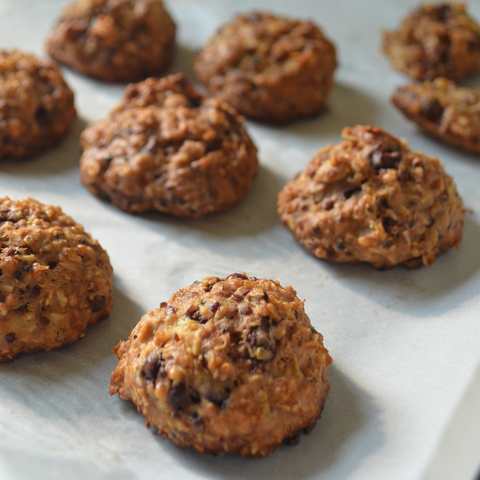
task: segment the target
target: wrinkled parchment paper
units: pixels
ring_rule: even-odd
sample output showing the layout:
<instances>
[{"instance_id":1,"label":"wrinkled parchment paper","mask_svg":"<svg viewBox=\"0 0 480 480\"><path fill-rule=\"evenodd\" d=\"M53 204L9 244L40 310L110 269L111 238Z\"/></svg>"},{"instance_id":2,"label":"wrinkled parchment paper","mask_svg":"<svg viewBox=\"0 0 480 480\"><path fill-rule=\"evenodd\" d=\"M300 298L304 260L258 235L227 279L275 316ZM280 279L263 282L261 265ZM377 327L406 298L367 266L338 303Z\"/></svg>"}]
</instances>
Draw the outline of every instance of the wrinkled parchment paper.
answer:
<instances>
[{"instance_id":1,"label":"wrinkled parchment paper","mask_svg":"<svg viewBox=\"0 0 480 480\"><path fill-rule=\"evenodd\" d=\"M0 163L0 193L17 197L34 196L43 201L58 204L85 226L108 250L115 270L115 309L110 319L91 329L83 340L59 351L25 356L10 364L0 365L0 476L1 480L104 479L366 479L469 478L479 457L480 432L478 411L468 399L478 398L480 346L480 193L480 158L457 152L422 136L387 103L390 94L404 79L393 71L379 52L380 30L393 26L416 2L412 0L286 0L282 1L170 0L170 6L180 27L176 67L190 73L193 54L218 25L237 11L261 7L318 20L339 47L340 65L328 112L314 120L276 129L248 124L260 151L262 168L248 199L233 211L198 222L181 222L158 215L130 216L90 196L79 184L78 167L79 153L78 136L85 124L103 116L121 96L121 87L101 84L67 71L68 79L75 90L80 118L68 139L58 148L32 161ZM114 363L112 346L127 335L142 313L168 298L174 290L208 274L223 275L234 271L246 271L293 285L306 301L306 308L315 326L322 332L335 362L331 372L331 394L324 414L316 429L296 447L283 448L264 460L203 456L177 449L144 428L142 418L126 403L108 396L107 386ZM445 256L429 269L378 272L366 267L334 266L315 260L299 247L280 224L275 212L276 194L287 179L305 166L315 149L339 139L340 128L360 122L378 124L409 140L414 148L439 156L456 180L467 206L475 212L467 217L462 248ZM43 39L64 1L48 0L0 0L0 46L19 47L41 54ZM471 1L471 8L480 18L480 3Z\"/></svg>"}]
</instances>

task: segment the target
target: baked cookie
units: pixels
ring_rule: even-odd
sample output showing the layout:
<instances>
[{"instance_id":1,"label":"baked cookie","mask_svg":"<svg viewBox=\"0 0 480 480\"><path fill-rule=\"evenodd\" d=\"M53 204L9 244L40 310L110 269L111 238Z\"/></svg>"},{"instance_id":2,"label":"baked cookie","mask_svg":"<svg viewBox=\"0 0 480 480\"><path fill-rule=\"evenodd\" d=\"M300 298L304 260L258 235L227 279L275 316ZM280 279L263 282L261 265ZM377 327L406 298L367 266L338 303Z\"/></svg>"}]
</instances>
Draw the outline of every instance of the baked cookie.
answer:
<instances>
[{"instance_id":1,"label":"baked cookie","mask_svg":"<svg viewBox=\"0 0 480 480\"><path fill-rule=\"evenodd\" d=\"M444 3L432 5L423 5L412 12L404 19L397 30L385 32L383 38L383 51L389 58L394 68L408 75L416 80L430 80L440 77L444 77L455 80L460 80L480 70L480 25L467 13L465 5L454 3Z\"/></svg>"},{"instance_id":2,"label":"baked cookie","mask_svg":"<svg viewBox=\"0 0 480 480\"><path fill-rule=\"evenodd\" d=\"M161 0L76 0L67 6L58 20L47 40L46 47L49 54L56 60L84 74L104 81L115 82L137 81L152 75L160 74L167 69L171 62L174 53L176 26Z\"/></svg>"},{"instance_id":3,"label":"baked cookie","mask_svg":"<svg viewBox=\"0 0 480 480\"><path fill-rule=\"evenodd\" d=\"M439 254L459 244L462 237L464 217L464 208L452 178L446 174L439 160L409 149L408 145L383 130L370 126L356 126L342 130L343 142L319 150L304 171L286 185L279 195L278 208L280 217L297 239L301 243L317 257L334 262L347 263L367 262L378 268L387 268L401 265L412 267L431 264Z\"/></svg>"},{"instance_id":4,"label":"baked cookie","mask_svg":"<svg viewBox=\"0 0 480 480\"><path fill-rule=\"evenodd\" d=\"M196 218L232 207L245 197L249 190L258 168L257 150L245 129L243 122L230 105L218 99L202 99L182 75L178 74L161 79L149 79L144 82L129 87L121 104L108 118L88 128L82 135L81 140L84 151L80 167L82 182L93 194L104 197L123 210L134 213L156 210L168 214L181 217Z\"/></svg>"},{"instance_id":5,"label":"baked cookie","mask_svg":"<svg viewBox=\"0 0 480 480\"><path fill-rule=\"evenodd\" d=\"M60 71L54 64L39 59L33 55L16 50L8 50L0 49L0 158L10 157L14 158L30 156L40 152L56 143L65 136L76 116L74 101L74 94L65 81Z\"/></svg>"},{"instance_id":6,"label":"baked cookie","mask_svg":"<svg viewBox=\"0 0 480 480\"><path fill-rule=\"evenodd\" d=\"M15 201L3 196L0 200L0 361L12 359L20 353L41 350L50 350L75 341L83 336L87 327L109 315L112 307L112 270L107 253L84 229L58 207L43 204L33 199Z\"/></svg>"},{"instance_id":7,"label":"baked cookie","mask_svg":"<svg viewBox=\"0 0 480 480\"><path fill-rule=\"evenodd\" d=\"M225 99L241 113L248 117L262 121L276 123L283 123L317 114L322 110L333 83L334 72L337 64L335 47L332 43L313 22L296 20L263 12L253 12L248 14L238 16L229 23L225 25L212 37L196 59L195 70L198 77L212 93Z\"/></svg>"},{"instance_id":8,"label":"baked cookie","mask_svg":"<svg viewBox=\"0 0 480 480\"><path fill-rule=\"evenodd\" d=\"M301 301L291 287L284 288L278 282L258 279L241 274L232 274L226 278L208 277L176 292L169 300L145 315L136 326L127 340L119 343L115 349L119 362L112 375L110 393L132 402L145 417L146 422L178 446L191 447L202 453L237 453L247 456L265 456L283 442L288 442L304 430L312 428L321 413L328 392L327 369L332 360L323 344L323 338L312 326Z\"/></svg>"},{"instance_id":9,"label":"baked cookie","mask_svg":"<svg viewBox=\"0 0 480 480\"><path fill-rule=\"evenodd\" d=\"M432 82L416 83L398 87L392 97L392 103L407 117L428 133L445 142L475 153L480 153L480 89L464 88L459 87L447 79L439 78Z\"/></svg>"}]
</instances>

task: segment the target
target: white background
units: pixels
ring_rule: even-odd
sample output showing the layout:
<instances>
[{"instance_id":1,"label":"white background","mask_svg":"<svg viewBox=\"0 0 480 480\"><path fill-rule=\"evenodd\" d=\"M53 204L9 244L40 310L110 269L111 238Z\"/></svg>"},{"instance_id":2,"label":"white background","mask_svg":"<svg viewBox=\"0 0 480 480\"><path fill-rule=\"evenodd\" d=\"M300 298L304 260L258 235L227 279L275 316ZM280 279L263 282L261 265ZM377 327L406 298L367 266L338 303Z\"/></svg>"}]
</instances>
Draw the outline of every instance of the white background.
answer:
<instances>
[{"instance_id":1,"label":"white background","mask_svg":"<svg viewBox=\"0 0 480 480\"><path fill-rule=\"evenodd\" d=\"M378 272L366 266L355 267L328 265L309 256L280 224L275 211L276 193L293 174L303 168L317 148L339 140L340 128L358 123L374 123L408 140L414 148L440 157L456 181L468 208L479 212L480 159L445 147L421 135L387 102L392 90L406 80L392 70L379 51L381 29L394 26L416 1L295 0L279 1L171 0L169 4L180 28L176 68L190 73L193 54L221 22L240 10L262 7L316 20L337 43L340 64L328 111L315 120L275 129L249 123L249 129L259 148L262 167L249 198L235 210L197 222L181 222L158 215L130 216L92 197L78 184L79 134L88 122L103 117L120 97L122 88L98 83L68 71L67 77L75 91L80 118L68 139L60 147L32 161L0 162L0 192L18 198L30 195L49 203L59 204L98 238L109 253L115 270L114 310L110 319L89 330L85 339L60 351L25 356L12 363L0 365L0 476L1 480L60 479L280 479L470 479L478 459L480 423L478 413L480 341L480 219L477 213L467 215L464 240L460 249L447 254L429 269ZM126 337L142 313L168 298L176 289L206 275L221 275L240 270L293 285L306 301L306 309L335 360L331 372L331 393L323 416L316 429L296 447L282 448L265 460L246 460L234 457L202 456L175 448L143 427L142 418L126 403L108 396L107 387L115 361L110 350L119 339ZM0 47L18 47L41 54L45 35L64 2L52 0L0 0ZM471 1L471 8L480 19L480 1Z\"/></svg>"}]
</instances>

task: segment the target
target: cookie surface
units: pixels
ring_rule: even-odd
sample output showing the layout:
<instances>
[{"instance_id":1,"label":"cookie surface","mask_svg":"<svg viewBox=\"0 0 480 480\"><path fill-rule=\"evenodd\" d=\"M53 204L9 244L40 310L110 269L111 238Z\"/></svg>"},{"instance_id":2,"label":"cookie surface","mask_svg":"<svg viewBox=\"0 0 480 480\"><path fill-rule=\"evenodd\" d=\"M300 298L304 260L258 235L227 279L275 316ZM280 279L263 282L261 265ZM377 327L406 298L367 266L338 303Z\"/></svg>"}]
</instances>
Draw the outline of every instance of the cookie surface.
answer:
<instances>
[{"instance_id":1,"label":"cookie surface","mask_svg":"<svg viewBox=\"0 0 480 480\"><path fill-rule=\"evenodd\" d=\"M58 207L46 205L32 199L16 201L4 196L0 202L0 360L9 360L21 353L42 350L50 350L72 342L83 336L87 327L110 314L112 302L112 270L108 256L99 244L78 224Z\"/></svg>"},{"instance_id":2,"label":"cookie surface","mask_svg":"<svg viewBox=\"0 0 480 480\"><path fill-rule=\"evenodd\" d=\"M60 141L66 134L76 116L73 92L66 83L60 70L52 63L41 60L33 55L17 50L0 50L0 158L13 158L30 156L40 152Z\"/></svg>"},{"instance_id":3,"label":"cookie surface","mask_svg":"<svg viewBox=\"0 0 480 480\"><path fill-rule=\"evenodd\" d=\"M409 267L431 264L439 254L460 243L463 230L464 208L453 181L445 172L439 160L409 149L408 145L381 129L369 126L357 126L342 130L343 142L319 150L304 171L286 185L279 195L278 209L281 219L299 241L317 257L334 262L349 263L367 262L378 268L387 268L402 265Z\"/></svg>"},{"instance_id":4,"label":"cookie surface","mask_svg":"<svg viewBox=\"0 0 480 480\"><path fill-rule=\"evenodd\" d=\"M480 89L466 88L459 87L454 83L446 79L437 79L432 82L414 83L397 88L391 99L393 104L407 117L428 133L445 142L466 150L476 153L480 153Z\"/></svg>"},{"instance_id":5,"label":"cookie surface","mask_svg":"<svg viewBox=\"0 0 480 480\"><path fill-rule=\"evenodd\" d=\"M464 4L445 3L435 5L424 5L415 10L404 19L397 30L385 32L383 39L383 51L389 58L394 68L406 74L416 80L432 80L438 77L443 77L455 80L460 80L480 70L480 25L468 13Z\"/></svg>"},{"instance_id":6,"label":"cookie surface","mask_svg":"<svg viewBox=\"0 0 480 480\"><path fill-rule=\"evenodd\" d=\"M258 164L256 148L245 129L243 121L229 105L218 99L203 99L180 73L160 79L150 79L127 88L123 101L106 120L99 122L86 130L82 135L83 153L80 166L82 183L95 195L105 197L121 209L134 213L154 210L179 217L196 218L232 207L245 197L257 172Z\"/></svg>"},{"instance_id":7,"label":"cookie surface","mask_svg":"<svg viewBox=\"0 0 480 480\"><path fill-rule=\"evenodd\" d=\"M333 78L336 65L336 52L333 44L314 23L307 21L299 21L262 12L254 12L238 16L219 30L209 41L197 57L195 63L195 70L198 77L212 93L225 99L241 113L248 117L262 121L277 123L283 123L317 114L322 110L333 83Z\"/></svg>"},{"instance_id":8,"label":"cookie surface","mask_svg":"<svg viewBox=\"0 0 480 480\"><path fill-rule=\"evenodd\" d=\"M179 446L193 448L202 453L238 453L249 456L262 456L271 452L275 447L313 425L320 415L328 392L327 369L331 361L321 336L311 325L301 301L291 287L284 288L278 282L258 279L241 274L232 274L226 278L208 277L176 292L169 300L145 315L131 333L129 339L117 345L116 351L119 361L111 380L110 393L133 402L148 424Z\"/></svg>"},{"instance_id":9,"label":"cookie surface","mask_svg":"<svg viewBox=\"0 0 480 480\"><path fill-rule=\"evenodd\" d=\"M165 71L170 64L174 53L176 28L174 22L166 9L162 0L76 0L65 8L49 36L46 43L46 49L52 58L84 74L105 81L116 82L137 81L152 75L157 75Z\"/></svg>"}]
</instances>

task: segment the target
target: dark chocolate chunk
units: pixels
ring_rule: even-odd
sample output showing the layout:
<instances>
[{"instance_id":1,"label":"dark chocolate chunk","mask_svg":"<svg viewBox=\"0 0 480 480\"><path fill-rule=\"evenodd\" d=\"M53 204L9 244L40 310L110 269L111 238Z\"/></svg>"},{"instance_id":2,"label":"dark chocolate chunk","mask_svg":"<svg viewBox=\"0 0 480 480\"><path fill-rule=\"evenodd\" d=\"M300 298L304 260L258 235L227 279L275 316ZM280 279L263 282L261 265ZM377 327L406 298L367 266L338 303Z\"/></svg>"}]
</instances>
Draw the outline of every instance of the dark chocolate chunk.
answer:
<instances>
[{"instance_id":1,"label":"dark chocolate chunk","mask_svg":"<svg viewBox=\"0 0 480 480\"><path fill-rule=\"evenodd\" d=\"M178 412L184 409L190 405L191 400L186 384L182 382L175 385L172 385L168 393L167 399L174 412Z\"/></svg>"},{"instance_id":2,"label":"dark chocolate chunk","mask_svg":"<svg viewBox=\"0 0 480 480\"><path fill-rule=\"evenodd\" d=\"M300 440L300 433L297 433L293 435L288 437L283 440L283 444L287 446L295 446L299 444Z\"/></svg>"},{"instance_id":3,"label":"dark chocolate chunk","mask_svg":"<svg viewBox=\"0 0 480 480\"><path fill-rule=\"evenodd\" d=\"M166 376L165 363L162 355L152 354L147 359L142 369L141 373L144 379L151 382L155 383L159 375L162 377Z\"/></svg>"},{"instance_id":4,"label":"dark chocolate chunk","mask_svg":"<svg viewBox=\"0 0 480 480\"><path fill-rule=\"evenodd\" d=\"M7 334L6 334L4 338L7 343L13 343L16 339L16 334L12 332Z\"/></svg>"},{"instance_id":5,"label":"dark chocolate chunk","mask_svg":"<svg viewBox=\"0 0 480 480\"><path fill-rule=\"evenodd\" d=\"M33 270L33 266L30 264L22 264L22 265L18 267L14 274L14 276L17 280L21 280L24 276L25 274L30 272Z\"/></svg>"},{"instance_id":6,"label":"dark chocolate chunk","mask_svg":"<svg viewBox=\"0 0 480 480\"><path fill-rule=\"evenodd\" d=\"M345 190L347 191L344 191L344 195L345 199L349 199L350 198L354 195L362 191L361 187L357 187L359 186Z\"/></svg>"},{"instance_id":7,"label":"dark chocolate chunk","mask_svg":"<svg viewBox=\"0 0 480 480\"><path fill-rule=\"evenodd\" d=\"M379 145L370 153L369 158L370 163L375 170L386 169L392 169L397 167L401 160L402 154L401 149L396 146L385 146Z\"/></svg>"},{"instance_id":8,"label":"dark chocolate chunk","mask_svg":"<svg viewBox=\"0 0 480 480\"><path fill-rule=\"evenodd\" d=\"M91 299L90 302L90 307L91 311L95 313L100 311L105 307L106 303L106 298L103 296L98 295Z\"/></svg>"},{"instance_id":9,"label":"dark chocolate chunk","mask_svg":"<svg viewBox=\"0 0 480 480\"><path fill-rule=\"evenodd\" d=\"M444 108L440 102L436 99L428 99L422 103L421 108L422 113L425 118L433 122L438 122L442 117L444 112Z\"/></svg>"}]
</instances>

